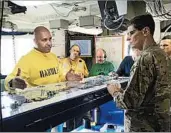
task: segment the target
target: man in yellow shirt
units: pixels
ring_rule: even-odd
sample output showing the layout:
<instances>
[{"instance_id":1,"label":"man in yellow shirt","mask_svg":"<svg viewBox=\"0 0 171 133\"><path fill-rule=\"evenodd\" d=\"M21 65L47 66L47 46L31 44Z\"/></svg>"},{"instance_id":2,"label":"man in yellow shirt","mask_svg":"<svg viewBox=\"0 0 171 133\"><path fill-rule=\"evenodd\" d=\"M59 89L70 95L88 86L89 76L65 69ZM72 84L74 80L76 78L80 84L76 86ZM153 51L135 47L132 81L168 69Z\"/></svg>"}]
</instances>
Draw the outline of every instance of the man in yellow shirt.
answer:
<instances>
[{"instance_id":1,"label":"man in yellow shirt","mask_svg":"<svg viewBox=\"0 0 171 133\"><path fill-rule=\"evenodd\" d=\"M48 29L42 26L40 26L34 29L34 36L35 48L32 50L27 54L21 58L10 75L9 74L5 80L5 88L8 90L12 90L16 88L23 89L28 87L32 87L36 86L43 85L60 82L67 79L71 79L74 77L80 79L81 79L81 77L77 75L72 75L68 73L64 79L64 76L61 80L61 74L62 72L61 65L60 61L55 54L51 53L52 41L52 37Z\"/></svg>"},{"instance_id":2,"label":"man in yellow shirt","mask_svg":"<svg viewBox=\"0 0 171 133\"><path fill-rule=\"evenodd\" d=\"M75 44L76 45L72 45L72 47L70 49L70 56L66 58L63 59L62 64L63 73L62 74L63 76L61 77L64 77L65 79L65 77L69 71L74 74L80 75L83 77L81 78L86 77L89 75L87 67L84 60L83 60L79 57L81 52L80 48L79 46ZM74 78L70 77L66 79L69 80L77 80L77 79L72 79ZM79 80L81 79L78 79L78 81Z\"/></svg>"},{"instance_id":3,"label":"man in yellow shirt","mask_svg":"<svg viewBox=\"0 0 171 133\"><path fill-rule=\"evenodd\" d=\"M66 75L66 79L72 81L70 80L76 81L80 81L80 79L78 78L72 78L75 76L67 76L70 75L74 74L77 75L81 75L82 79L83 77L87 77L89 75L87 67L85 63L85 61L80 58L81 51L79 46L75 44L73 45L72 45L69 52L70 52L70 56L66 58L62 59L62 67L63 71L62 75L64 76L62 76L64 79ZM82 116L80 116L74 119L70 120L69 119L66 123L67 131L70 131L77 127L79 124L80 126L80 121L82 121ZM71 73L68 73L69 72ZM74 123L76 124L73 124Z\"/></svg>"}]
</instances>

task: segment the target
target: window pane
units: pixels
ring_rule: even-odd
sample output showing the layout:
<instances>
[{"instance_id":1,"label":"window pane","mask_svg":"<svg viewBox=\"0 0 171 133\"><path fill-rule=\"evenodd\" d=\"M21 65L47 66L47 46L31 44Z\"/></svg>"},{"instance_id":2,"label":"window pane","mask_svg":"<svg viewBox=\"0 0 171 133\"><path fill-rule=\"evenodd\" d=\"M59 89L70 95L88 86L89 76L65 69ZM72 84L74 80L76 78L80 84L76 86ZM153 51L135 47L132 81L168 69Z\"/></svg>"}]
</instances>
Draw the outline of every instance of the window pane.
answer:
<instances>
[{"instance_id":1,"label":"window pane","mask_svg":"<svg viewBox=\"0 0 171 133\"><path fill-rule=\"evenodd\" d=\"M10 73L13 68L15 63L14 62L13 52L12 37L8 36L8 37L5 36L4 38L2 35L1 44L1 74L6 75L8 73Z\"/></svg>"},{"instance_id":2,"label":"window pane","mask_svg":"<svg viewBox=\"0 0 171 133\"><path fill-rule=\"evenodd\" d=\"M28 36L23 35L25 36L20 36L16 37L16 42L15 40L16 46L15 44L16 48L15 46L16 53L16 57L17 63L18 61L22 56L27 54L27 53L31 51L29 50L32 50L34 46L33 37L34 36L30 36L26 35Z\"/></svg>"},{"instance_id":3,"label":"window pane","mask_svg":"<svg viewBox=\"0 0 171 133\"><path fill-rule=\"evenodd\" d=\"M2 36L1 43L1 74L6 75L10 74L14 68L15 66L14 58L14 54L13 43L12 36ZM31 35L26 35L22 36L15 36L15 47L16 59L17 63L18 61L21 57L29 52L34 46L33 40L33 36Z\"/></svg>"}]
</instances>

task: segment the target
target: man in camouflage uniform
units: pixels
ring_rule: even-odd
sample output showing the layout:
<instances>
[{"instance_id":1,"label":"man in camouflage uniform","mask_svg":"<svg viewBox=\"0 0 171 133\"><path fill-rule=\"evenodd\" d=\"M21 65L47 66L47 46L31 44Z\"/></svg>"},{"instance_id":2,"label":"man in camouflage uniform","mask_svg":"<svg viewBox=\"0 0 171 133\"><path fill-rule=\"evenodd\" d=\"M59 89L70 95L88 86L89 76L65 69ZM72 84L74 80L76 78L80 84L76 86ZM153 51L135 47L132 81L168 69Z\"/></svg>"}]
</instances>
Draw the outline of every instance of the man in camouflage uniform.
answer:
<instances>
[{"instance_id":1,"label":"man in camouflage uniform","mask_svg":"<svg viewBox=\"0 0 171 133\"><path fill-rule=\"evenodd\" d=\"M160 43L161 50L162 48L168 56L169 62L169 67L170 65L169 69L170 67L169 72L169 78L171 78L171 35L166 35L168 36L163 37ZM170 81L170 80L169 79L169 81Z\"/></svg>"},{"instance_id":2,"label":"man in camouflage uniform","mask_svg":"<svg viewBox=\"0 0 171 133\"><path fill-rule=\"evenodd\" d=\"M171 79L171 35L166 35L168 36L163 37L160 43L161 50L162 48L168 56L169 64L168 62L169 70L169 87L171 91L171 81L170 83ZM170 115L171 113L171 107L170 109ZM171 126L169 127L171 128ZM169 130L171 131L171 129Z\"/></svg>"},{"instance_id":3,"label":"man in camouflage uniform","mask_svg":"<svg viewBox=\"0 0 171 133\"><path fill-rule=\"evenodd\" d=\"M125 132L163 132L170 132L170 119L169 115L170 103L170 91L168 85L168 64L167 66L168 61L166 59L166 55L155 42L153 38L155 24L152 16L147 14L148 15L143 15L135 17L131 22L130 26L128 28L128 39L133 48L136 48L142 51L142 52L138 60L134 64L132 68L131 73L130 79L127 86L125 90L120 89L120 85L115 83L108 85L108 89L109 93L113 96L116 102L118 107L125 109Z\"/></svg>"}]
</instances>

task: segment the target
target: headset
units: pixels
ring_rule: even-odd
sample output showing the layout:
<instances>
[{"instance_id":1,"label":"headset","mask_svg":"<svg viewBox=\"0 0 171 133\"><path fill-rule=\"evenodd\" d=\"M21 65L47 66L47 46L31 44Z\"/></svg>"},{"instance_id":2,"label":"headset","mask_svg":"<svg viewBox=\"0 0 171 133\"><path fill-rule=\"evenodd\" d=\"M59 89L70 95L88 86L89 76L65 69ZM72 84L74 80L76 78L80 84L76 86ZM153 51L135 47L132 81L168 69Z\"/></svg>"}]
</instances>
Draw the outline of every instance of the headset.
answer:
<instances>
[{"instance_id":1,"label":"headset","mask_svg":"<svg viewBox=\"0 0 171 133\"><path fill-rule=\"evenodd\" d=\"M74 46L75 46L79 47L79 53L78 53L80 57L81 53L81 49L79 45L75 44L71 46L69 50L70 52L71 50Z\"/></svg>"},{"instance_id":2,"label":"headset","mask_svg":"<svg viewBox=\"0 0 171 133\"><path fill-rule=\"evenodd\" d=\"M107 56L106 51L103 49L102 50L104 54L104 57L106 60Z\"/></svg>"}]
</instances>

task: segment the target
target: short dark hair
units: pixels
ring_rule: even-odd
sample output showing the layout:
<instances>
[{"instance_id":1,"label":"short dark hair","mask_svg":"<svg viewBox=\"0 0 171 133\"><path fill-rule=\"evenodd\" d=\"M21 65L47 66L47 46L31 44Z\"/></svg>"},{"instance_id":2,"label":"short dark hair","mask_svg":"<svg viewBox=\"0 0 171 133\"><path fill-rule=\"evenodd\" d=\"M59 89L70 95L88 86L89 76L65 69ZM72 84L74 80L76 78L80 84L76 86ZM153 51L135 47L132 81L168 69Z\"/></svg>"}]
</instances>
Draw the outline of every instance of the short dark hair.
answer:
<instances>
[{"instance_id":1,"label":"short dark hair","mask_svg":"<svg viewBox=\"0 0 171 133\"><path fill-rule=\"evenodd\" d=\"M107 58L107 55L105 50L103 48L102 50L104 54L104 58Z\"/></svg>"},{"instance_id":2,"label":"short dark hair","mask_svg":"<svg viewBox=\"0 0 171 133\"><path fill-rule=\"evenodd\" d=\"M165 36L161 39L163 40L167 39L171 39L171 35L166 35L168 36Z\"/></svg>"},{"instance_id":3,"label":"short dark hair","mask_svg":"<svg viewBox=\"0 0 171 133\"><path fill-rule=\"evenodd\" d=\"M153 17L149 14L144 14L146 15L142 15L134 17L130 22L130 26L131 25L135 26L133 27L139 30L141 30L146 27L149 27L151 35L155 34L154 33L155 27L155 23Z\"/></svg>"}]
</instances>

